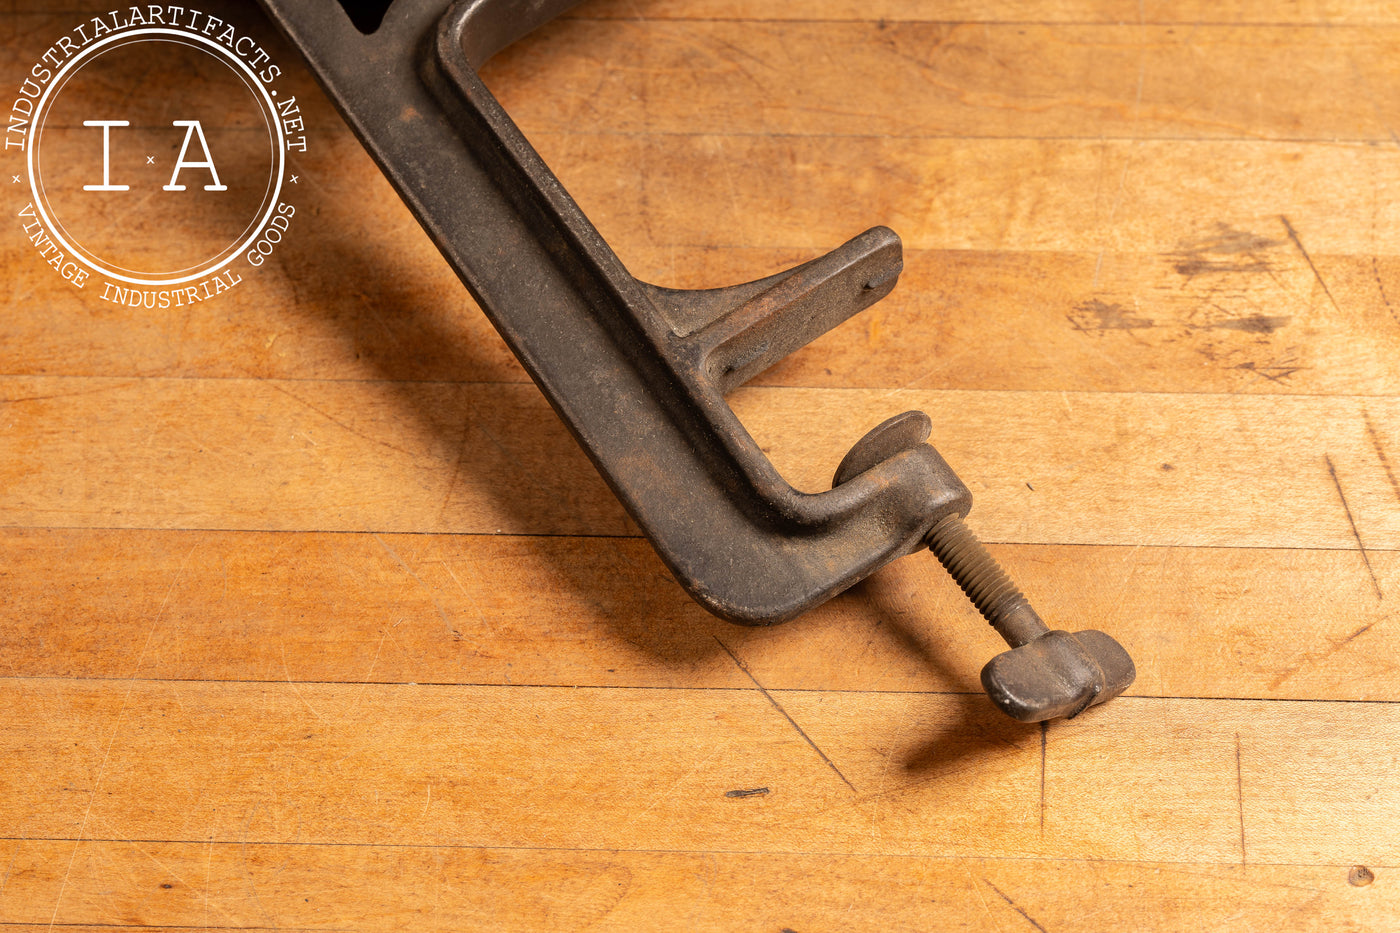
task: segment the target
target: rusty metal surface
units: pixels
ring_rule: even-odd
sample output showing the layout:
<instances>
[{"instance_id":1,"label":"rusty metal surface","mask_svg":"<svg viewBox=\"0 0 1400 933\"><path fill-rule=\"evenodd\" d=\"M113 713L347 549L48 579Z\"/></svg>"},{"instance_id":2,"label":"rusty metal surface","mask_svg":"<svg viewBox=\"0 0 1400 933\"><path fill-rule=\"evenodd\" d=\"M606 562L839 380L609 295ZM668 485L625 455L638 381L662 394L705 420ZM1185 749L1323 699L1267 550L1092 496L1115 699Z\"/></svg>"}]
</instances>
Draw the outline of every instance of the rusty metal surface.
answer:
<instances>
[{"instance_id":1,"label":"rusty metal surface","mask_svg":"<svg viewBox=\"0 0 1400 933\"><path fill-rule=\"evenodd\" d=\"M930 424L921 412L897 416L865 436L844 460L831 491L801 493L784 480L732 412L724 394L890 292L902 268L901 242L891 230L877 226L811 263L757 281L725 288L685 291L656 287L632 277L477 76L477 69L497 51L575 4L578 0L462 0L445 8L442 0L397 0L375 28L372 14L354 25L336 0L262 0L265 7L304 54L337 106L684 588L707 609L736 623L769 624L788 620L847 588L891 560L923 548L933 533L968 514L971 494L927 441ZM1117 693L1131 681L1131 663L1118 645L1056 633L1035 639L1029 632L983 674L994 701L1018 719L1069 715ZM971 595L967 578L935 541L935 550ZM997 611L978 606L1005 635Z\"/></svg>"}]
</instances>

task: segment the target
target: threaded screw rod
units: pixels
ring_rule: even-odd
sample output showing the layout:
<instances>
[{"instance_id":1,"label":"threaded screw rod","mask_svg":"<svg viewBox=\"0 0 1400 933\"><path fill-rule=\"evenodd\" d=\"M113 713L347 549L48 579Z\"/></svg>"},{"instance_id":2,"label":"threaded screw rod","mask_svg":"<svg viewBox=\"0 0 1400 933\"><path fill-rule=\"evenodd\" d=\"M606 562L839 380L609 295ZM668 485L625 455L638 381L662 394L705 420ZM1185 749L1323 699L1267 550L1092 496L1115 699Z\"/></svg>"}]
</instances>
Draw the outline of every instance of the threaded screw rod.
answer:
<instances>
[{"instance_id":1,"label":"threaded screw rod","mask_svg":"<svg viewBox=\"0 0 1400 933\"><path fill-rule=\"evenodd\" d=\"M982 615L1013 649L1028 644L1047 632L1048 628L1024 596L958 515L950 515L929 531L926 542L935 555Z\"/></svg>"}]
</instances>

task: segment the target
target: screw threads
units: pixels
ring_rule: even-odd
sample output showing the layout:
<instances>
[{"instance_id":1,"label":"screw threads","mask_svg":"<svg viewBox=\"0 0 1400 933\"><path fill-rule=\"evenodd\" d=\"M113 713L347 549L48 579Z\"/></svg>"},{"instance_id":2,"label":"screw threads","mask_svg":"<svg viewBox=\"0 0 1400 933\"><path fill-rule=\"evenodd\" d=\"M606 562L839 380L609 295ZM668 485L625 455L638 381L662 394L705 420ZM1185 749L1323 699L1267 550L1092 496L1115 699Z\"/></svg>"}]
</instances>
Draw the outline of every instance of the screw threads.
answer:
<instances>
[{"instance_id":1,"label":"screw threads","mask_svg":"<svg viewBox=\"0 0 1400 933\"><path fill-rule=\"evenodd\" d=\"M954 515L943 520L930 531L927 540L929 547L982 615L1012 647L1027 643L1045 632L1046 628L1026 598L958 516Z\"/></svg>"}]
</instances>

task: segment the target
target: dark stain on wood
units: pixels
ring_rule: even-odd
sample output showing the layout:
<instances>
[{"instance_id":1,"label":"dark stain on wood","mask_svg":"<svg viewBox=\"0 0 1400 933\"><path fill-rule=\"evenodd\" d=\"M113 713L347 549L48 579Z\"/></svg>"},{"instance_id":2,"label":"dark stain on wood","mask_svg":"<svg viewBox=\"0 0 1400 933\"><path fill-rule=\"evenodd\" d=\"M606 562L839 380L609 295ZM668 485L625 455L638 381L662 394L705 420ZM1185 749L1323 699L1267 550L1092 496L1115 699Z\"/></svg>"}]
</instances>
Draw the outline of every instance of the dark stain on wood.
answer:
<instances>
[{"instance_id":1,"label":"dark stain on wood","mask_svg":"<svg viewBox=\"0 0 1400 933\"><path fill-rule=\"evenodd\" d=\"M1187 278L1208 274L1254 274L1271 272L1271 264L1265 253L1283 245L1283 241L1244 231L1238 231L1223 223L1217 223L1215 233L1202 238L1180 241L1177 250L1167 255L1176 271Z\"/></svg>"},{"instance_id":2,"label":"dark stain on wood","mask_svg":"<svg viewBox=\"0 0 1400 933\"><path fill-rule=\"evenodd\" d=\"M1074 311L1067 316L1073 327L1081 332L1102 335L1110 331L1129 331L1152 328L1156 325L1152 319L1140 316L1121 305L1116 303L1108 303L1095 299L1090 299L1075 306Z\"/></svg>"},{"instance_id":3,"label":"dark stain on wood","mask_svg":"<svg viewBox=\"0 0 1400 933\"><path fill-rule=\"evenodd\" d=\"M758 787L760 788L742 789L737 789L726 791L724 795L727 798L744 798L758 796L767 796L770 792L770 788L766 787Z\"/></svg>"},{"instance_id":4,"label":"dark stain on wood","mask_svg":"<svg viewBox=\"0 0 1400 933\"><path fill-rule=\"evenodd\" d=\"M1291 316L1271 316L1258 313L1238 318L1230 318L1212 323L1210 327L1214 329L1226 329L1258 334L1271 334L1288 325L1291 321Z\"/></svg>"}]
</instances>

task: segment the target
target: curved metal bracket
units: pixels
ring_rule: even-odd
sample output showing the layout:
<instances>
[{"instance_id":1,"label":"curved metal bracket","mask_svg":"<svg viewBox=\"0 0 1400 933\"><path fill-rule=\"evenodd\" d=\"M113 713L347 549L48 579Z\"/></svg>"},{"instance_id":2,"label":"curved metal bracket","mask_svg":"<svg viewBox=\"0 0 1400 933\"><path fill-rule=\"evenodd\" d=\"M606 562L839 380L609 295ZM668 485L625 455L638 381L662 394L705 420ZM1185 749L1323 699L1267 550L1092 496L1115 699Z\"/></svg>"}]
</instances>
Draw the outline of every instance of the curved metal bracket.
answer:
<instances>
[{"instance_id":1,"label":"curved metal bracket","mask_svg":"<svg viewBox=\"0 0 1400 933\"><path fill-rule=\"evenodd\" d=\"M682 585L705 608L736 623L765 624L786 620L828 599L891 560L919 549L938 520L970 509L970 493L924 438L885 451L866 469L823 494L800 493L782 478L725 402L724 394L890 292L902 268L901 241L887 228L874 228L815 261L752 283L714 290L682 291L651 286L632 277L476 74L493 53L575 4L576 0L461 0L444 11L440 0L396 0L375 33L362 35L334 1L262 0L278 23L300 47L333 100Z\"/></svg>"}]
</instances>

